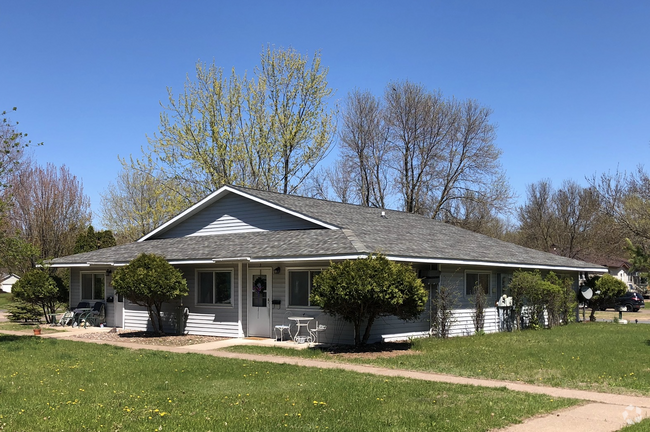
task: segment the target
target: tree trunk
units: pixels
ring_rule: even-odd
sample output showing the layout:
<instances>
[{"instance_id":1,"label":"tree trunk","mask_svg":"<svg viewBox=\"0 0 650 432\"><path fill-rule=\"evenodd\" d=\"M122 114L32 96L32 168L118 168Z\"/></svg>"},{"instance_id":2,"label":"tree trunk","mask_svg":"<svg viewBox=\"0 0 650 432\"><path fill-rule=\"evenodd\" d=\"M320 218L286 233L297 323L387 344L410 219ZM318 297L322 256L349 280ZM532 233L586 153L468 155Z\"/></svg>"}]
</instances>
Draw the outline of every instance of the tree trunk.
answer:
<instances>
[{"instance_id":1,"label":"tree trunk","mask_svg":"<svg viewBox=\"0 0 650 432\"><path fill-rule=\"evenodd\" d=\"M147 309L152 325L153 330L157 335L163 334L161 320L160 315L160 311L156 304L147 304Z\"/></svg>"},{"instance_id":2,"label":"tree trunk","mask_svg":"<svg viewBox=\"0 0 650 432\"><path fill-rule=\"evenodd\" d=\"M366 327L362 341L362 344L365 345L368 341L370 335L370 331L371 327L374 322L375 318L375 316L370 316L372 317L369 317L367 322Z\"/></svg>"},{"instance_id":3,"label":"tree trunk","mask_svg":"<svg viewBox=\"0 0 650 432\"><path fill-rule=\"evenodd\" d=\"M361 324L359 320L354 321L354 342L355 346L361 346L360 331Z\"/></svg>"}]
</instances>

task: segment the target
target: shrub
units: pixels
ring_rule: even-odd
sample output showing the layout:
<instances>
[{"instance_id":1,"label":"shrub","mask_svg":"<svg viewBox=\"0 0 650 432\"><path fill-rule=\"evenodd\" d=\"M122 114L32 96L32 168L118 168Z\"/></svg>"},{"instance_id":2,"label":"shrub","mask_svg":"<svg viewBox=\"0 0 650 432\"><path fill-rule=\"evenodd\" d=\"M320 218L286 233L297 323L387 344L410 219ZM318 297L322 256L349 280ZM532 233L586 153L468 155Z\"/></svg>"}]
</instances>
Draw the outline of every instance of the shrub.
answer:
<instances>
[{"instance_id":1,"label":"shrub","mask_svg":"<svg viewBox=\"0 0 650 432\"><path fill-rule=\"evenodd\" d=\"M473 322L475 331L477 334L483 331L485 319L485 311L486 303L487 299L484 287L481 286L479 282L477 282L473 289L473 295L471 300L474 306L474 309L472 317Z\"/></svg>"},{"instance_id":2,"label":"shrub","mask_svg":"<svg viewBox=\"0 0 650 432\"><path fill-rule=\"evenodd\" d=\"M528 327L535 329L543 328L545 326L551 327L570 322L572 318L572 313L576 305L575 300L575 293L573 289L573 282L570 278L561 279L551 271L544 279L538 270L532 272L526 271L516 271L509 286L513 301L513 308L515 316L515 324L519 329L524 328L526 323Z\"/></svg>"},{"instance_id":3,"label":"shrub","mask_svg":"<svg viewBox=\"0 0 650 432\"><path fill-rule=\"evenodd\" d=\"M55 314L59 302L65 294L65 290L62 286L60 282L48 274L45 269L33 269L23 275L13 286L12 291L15 299L31 304L40 311L39 317L44 315L49 320L49 314Z\"/></svg>"},{"instance_id":4,"label":"shrub","mask_svg":"<svg viewBox=\"0 0 650 432\"><path fill-rule=\"evenodd\" d=\"M396 263L379 254L372 254L366 258L335 263L315 277L311 294L311 303L320 306L327 314L340 316L344 320L353 324L354 330L355 346L367 343L373 323L378 318L384 316L395 316L403 320L413 320L418 318L424 309L427 294L421 281L414 270L408 265ZM365 321L366 326L362 335L361 326Z\"/></svg>"},{"instance_id":5,"label":"shrub","mask_svg":"<svg viewBox=\"0 0 650 432\"><path fill-rule=\"evenodd\" d=\"M127 265L114 271L112 283L116 293L125 297L130 301L146 308L155 333L163 334L163 326L161 314L162 304L189 294L186 281L181 272L170 264L161 256L143 253L133 260Z\"/></svg>"},{"instance_id":6,"label":"shrub","mask_svg":"<svg viewBox=\"0 0 650 432\"><path fill-rule=\"evenodd\" d=\"M8 317L10 321L18 322L39 321L43 315L41 310L37 307L30 303L21 300L17 300L7 307Z\"/></svg>"},{"instance_id":7,"label":"shrub","mask_svg":"<svg viewBox=\"0 0 650 432\"><path fill-rule=\"evenodd\" d=\"M458 292L443 285L439 285L434 294L431 300L431 326L430 335L442 338L447 338L449 335L451 327L454 322L453 311L458 303Z\"/></svg>"}]
</instances>

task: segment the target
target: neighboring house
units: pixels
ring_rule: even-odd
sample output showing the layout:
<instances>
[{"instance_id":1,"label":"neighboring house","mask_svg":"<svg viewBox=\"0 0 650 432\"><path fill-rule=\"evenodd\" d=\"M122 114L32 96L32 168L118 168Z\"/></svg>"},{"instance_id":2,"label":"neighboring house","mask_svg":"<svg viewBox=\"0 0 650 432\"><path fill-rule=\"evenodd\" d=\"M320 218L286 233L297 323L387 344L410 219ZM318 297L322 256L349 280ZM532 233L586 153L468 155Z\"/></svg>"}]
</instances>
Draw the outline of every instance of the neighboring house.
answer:
<instances>
[{"instance_id":1,"label":"neighboring house","mask_svg":"<svg viewBox=\"0 0 650 432\"><path fill-rule=\"evenodd\" d=\"M134 243L55 259L50 262L53 267L71 268L70 304L75 306L79 301L108 299L107 325L142 330L151 326L144 309L114 296L110 282L112 270L129 262L143 252L162 255L186 276L190 294L181 301L165 307L166 331L174 332L180 317L187 321L184 328L187 333L233 337L272 337L274 326L288 323L288 316L311 316L328 328L319 338L323 342L348 343L353 341L352 326L309 304L309 295L313 277L332 262L364 257L373 252L381 252L392 260L411 264L424 278L430 293L438 282L458 291L459 302L452 334L472 334L470 293L477 280L487 288L489 305L493 305L502 294L513 272L519 269L539 269L543 272L552 271L577 281L580 273L607 272L603 267L518 246L417 215L229 186L225 186ZM416 322L404 322L394 318L384 318L375 322L370 342L380 340L383 335L429 332L428 311ZM498 330L496 307L487 308L485 332Z\"/></svg>"},{"instance_id":2,"label":"neighboring house","mask_svg":"<svg viewBox=\"0 0 650 432\"><path fill-rule=\"evenodd\" d=\"M590 258L589 261L600 265L607 268L607 272L611 275L627 284L639 285L640 279L637 272L631 271L631 262L621 258L599 257L594 258Z\"/></svg>"},{"instance_id":3,"label":"neighboring house","mask_svg":"<svg viewBox=\"0 0 650 432\"><path fill-rule=\"evenodd\" d=\"M13 285L20 279L19 277L13 274L6 274L8 275L3 275L0 279L1 284L0 289L2 292L11 293Z\"/></svg>"}]
</instances>

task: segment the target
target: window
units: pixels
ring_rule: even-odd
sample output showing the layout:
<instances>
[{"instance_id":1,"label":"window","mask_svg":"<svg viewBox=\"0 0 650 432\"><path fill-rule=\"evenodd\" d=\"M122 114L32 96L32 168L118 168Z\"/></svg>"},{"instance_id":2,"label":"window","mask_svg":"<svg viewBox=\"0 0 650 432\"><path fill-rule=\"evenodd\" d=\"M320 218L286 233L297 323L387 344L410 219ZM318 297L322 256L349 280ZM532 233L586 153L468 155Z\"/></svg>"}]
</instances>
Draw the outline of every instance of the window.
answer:
<instances>
[{"instance_id":1,"label":"window","mask_svg":"<svg viewBox=\"0 0 650 432\"><path fill-rule=\"evenodd\" d=\"M466 296L472 296L474 293L474 288L477 283L482 287L486 295L490 295L490 273L467 272L465 276L466 284L466 288L465 292Z\"/></svg>"},{"instance_id":2,"label":"window","mask_svg":"<svg viewBox=\"0 0 650 432\"><path fill-rule=\"evenodd\" d=\"M306 270L302 271L289 271L289 306L298 307L305 307L310 306L309 298L313 284L313 280L316 275L320 274L321 270Z\"/></svg>"},{"instance_id":3,"label":"window","mask_svg":"<svg viewBox=\"0 0 650 432\"><path fill-rule=\"evenodd\" d=\"M204 304L232 305L232 271L200 271L198 274L198 304Z\"/></svg>"},{"instance_id":4,"label":"window","mask_svg":"<svg viewBox=\"0 0 650 432\"><path fill-rule=\"evenodd\" d=\"M81 273L82 300L104 300L105 277L105 273Z\"/></svg>"}]
</instances>

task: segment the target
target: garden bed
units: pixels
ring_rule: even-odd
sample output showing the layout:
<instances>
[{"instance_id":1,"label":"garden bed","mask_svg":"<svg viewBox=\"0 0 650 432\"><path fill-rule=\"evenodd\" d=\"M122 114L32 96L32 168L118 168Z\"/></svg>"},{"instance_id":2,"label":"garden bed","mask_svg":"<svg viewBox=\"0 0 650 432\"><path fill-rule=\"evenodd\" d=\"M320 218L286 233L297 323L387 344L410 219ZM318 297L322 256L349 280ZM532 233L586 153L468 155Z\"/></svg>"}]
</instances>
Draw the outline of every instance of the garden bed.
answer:
<instances>
[{"instance_id":1,"label":"garden bed","mask_svg":"<svg viewBox=\"0 0 650 432\"><path fill-rule=\"evenodd\" d=\"M98 340L110 342L123 342L146 345L171 346L183 346L200 344L219 341L227 339L228 338L221 337L194 335L158 335L152 332L129 330L117 330L114 332L94 332L82 333L74 336L73 339Z\"/></svg>"}]
</instances>

